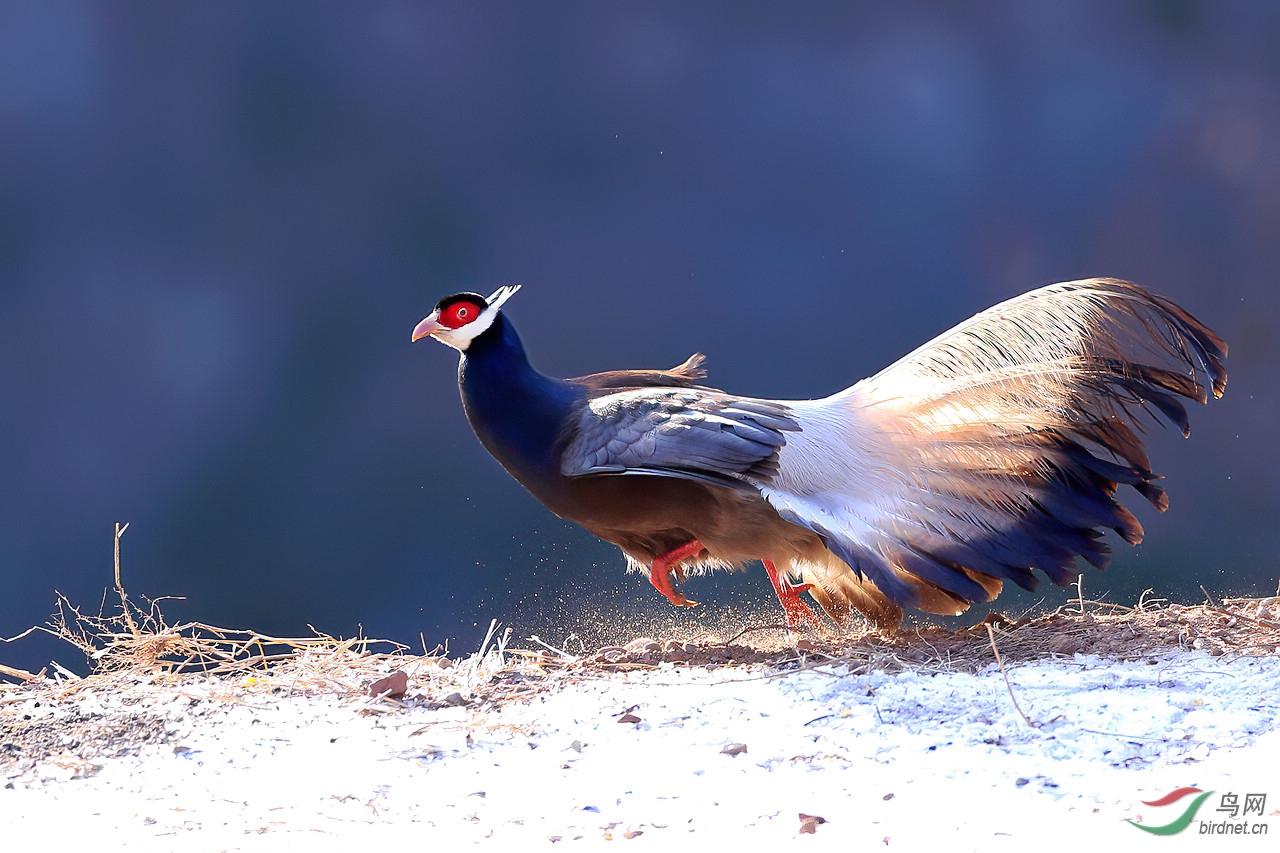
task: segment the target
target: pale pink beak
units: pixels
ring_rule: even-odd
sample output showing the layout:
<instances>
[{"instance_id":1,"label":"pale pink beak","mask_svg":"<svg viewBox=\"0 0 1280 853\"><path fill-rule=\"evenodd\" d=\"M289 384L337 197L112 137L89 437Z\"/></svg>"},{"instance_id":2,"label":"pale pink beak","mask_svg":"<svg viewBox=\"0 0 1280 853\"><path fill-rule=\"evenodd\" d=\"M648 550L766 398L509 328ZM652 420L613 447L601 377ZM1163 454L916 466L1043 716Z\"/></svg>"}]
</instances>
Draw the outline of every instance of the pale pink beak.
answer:
<instances>
[{"instance_id":1,"label":"pale pink beak","mask_svg":"<svg viewBox=\"0 0 1280 853\"><path fill-rule=\"evenodd\" d=\"M446 327L438 321L438 314L434 312L423 320L413 329L411 340L413 343L422 338L430 336Z\"/></svg>"}]
</instances>

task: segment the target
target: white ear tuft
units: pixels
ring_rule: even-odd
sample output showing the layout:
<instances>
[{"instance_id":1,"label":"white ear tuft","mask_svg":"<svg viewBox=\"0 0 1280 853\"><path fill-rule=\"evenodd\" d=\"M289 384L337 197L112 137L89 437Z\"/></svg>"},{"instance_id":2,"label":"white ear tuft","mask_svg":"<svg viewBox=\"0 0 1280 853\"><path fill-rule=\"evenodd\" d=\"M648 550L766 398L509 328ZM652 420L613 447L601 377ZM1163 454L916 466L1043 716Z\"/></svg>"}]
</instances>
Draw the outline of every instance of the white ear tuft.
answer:
<instances>
[{"instance_id":1,"label":"white ear tuft","mask_svg":"<svg viewBox=\"0 0 1280 853\"><path fill-rule=\"evenodd\" d=\"M492 294L488 297L487 302L490 310L496 310L521 288L520 284L501 286Z\"/></svg>"}]
</instances>

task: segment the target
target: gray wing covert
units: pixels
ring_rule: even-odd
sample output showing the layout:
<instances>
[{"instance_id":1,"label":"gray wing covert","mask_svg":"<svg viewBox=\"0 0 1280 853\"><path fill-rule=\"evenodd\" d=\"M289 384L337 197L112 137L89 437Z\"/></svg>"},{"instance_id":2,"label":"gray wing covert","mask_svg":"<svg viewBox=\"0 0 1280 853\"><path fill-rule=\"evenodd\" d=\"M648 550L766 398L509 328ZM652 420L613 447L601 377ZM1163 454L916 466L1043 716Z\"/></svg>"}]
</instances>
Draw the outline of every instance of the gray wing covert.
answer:
<instances>
[{"instance_id":1,"label":"gray wing covert","mask_svg":"<svg viewBox=\"0 0 1280 853\"><path fill-rule=\"evenodd\" d=\"M573 436L562 457L561 473L570 477L598 474L644 474L757 484L767 483L777 471L777 450L787 443L783 433L800 429L783 404L765 400L739 398L718 392L695 389L638 389L603 395L589 400L578 415Z\"/></svg>"}]
</instances>

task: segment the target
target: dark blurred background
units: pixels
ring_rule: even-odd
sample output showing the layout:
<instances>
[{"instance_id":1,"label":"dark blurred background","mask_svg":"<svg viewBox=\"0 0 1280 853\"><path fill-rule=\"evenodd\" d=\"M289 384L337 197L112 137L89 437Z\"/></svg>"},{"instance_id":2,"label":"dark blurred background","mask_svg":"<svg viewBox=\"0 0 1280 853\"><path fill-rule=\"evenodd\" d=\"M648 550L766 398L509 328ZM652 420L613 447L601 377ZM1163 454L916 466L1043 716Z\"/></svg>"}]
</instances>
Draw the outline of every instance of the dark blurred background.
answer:
<instances>
[{"instance_id":1,"label":"dark blurred background","mask_svg":"<svg viewBox=\"0 0 1280 853\"><path fill-rule=\"evenodd\" d=\"M1149 540L1085 581L1085 593L1131 604L1146 587L1181 602L1228 594L1274 594L1280 569L1280 462L1277 457L1280 278L1280 5L1271 2L895 3L88 3L37 0L0 4L0 638L47 619L58 591L95 613L110 582L113 523L132 523L122 542L125 583L134 596L185 596L164 606L170 617L285 634L366 634L473 651L492 618L555 643L660 624L686 627L776 611L763 572L689 582L704 608L674 612L611 548L550 515L508 478L474 440L457 401L454 353L431 342L409 345L409 330L446 293L524 282L507 309L540 369L556 375L677 363L695 349L708 353L714 384L742 394L805 398L837 391L989 304L1042 284L1099 274L1129 278L1174 298L1230 341L1230 385L1223 401L1192 412L1193 439L1154 429L1150 448L1173 504L1159 519L1134 495ZM35 636L0 649L8 665L83 664L70 649ZM1069 596L1046 583L1039 596L1001 598L1000 607L1056 606Z\"/></svg>"}]
</instances>

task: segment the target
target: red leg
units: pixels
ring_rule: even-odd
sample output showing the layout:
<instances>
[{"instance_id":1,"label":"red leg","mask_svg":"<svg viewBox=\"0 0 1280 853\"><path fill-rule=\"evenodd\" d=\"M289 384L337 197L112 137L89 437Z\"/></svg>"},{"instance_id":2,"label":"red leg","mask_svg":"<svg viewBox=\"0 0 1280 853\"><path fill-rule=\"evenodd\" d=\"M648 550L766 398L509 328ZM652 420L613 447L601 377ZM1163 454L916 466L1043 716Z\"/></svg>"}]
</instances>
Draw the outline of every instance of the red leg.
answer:
<instances>
[{"instance_id":1,"label":"red leg","mask_svg":"<svg viewBox=\"0 0 1280 853\"><path fill-rule=\"evenodd\" d=\"M654 559L651 566L649 578L653 586L666 597L675 606L695 606L697 602L689 600L681 593L674 589L671 578L673 572L680 581L684 581L684 571L677 563L686 558L697 555L705 547L696 539Z\"/></svg>"},{"instance_id":2,"label":"red leg","mask_svg":"<svg viewBox=\"0 0 1280 853\"><path fill-rule=\"evenodd\" d=\"M764 567L783 609L788 627L798 627L803 621L817 627L822 627L822 622L808 605L800 599L800 593L807 591L813 586L809 583L793 584L786 578L781 576L771 560L762 560Z\"/></svg>"}]
</instances>

